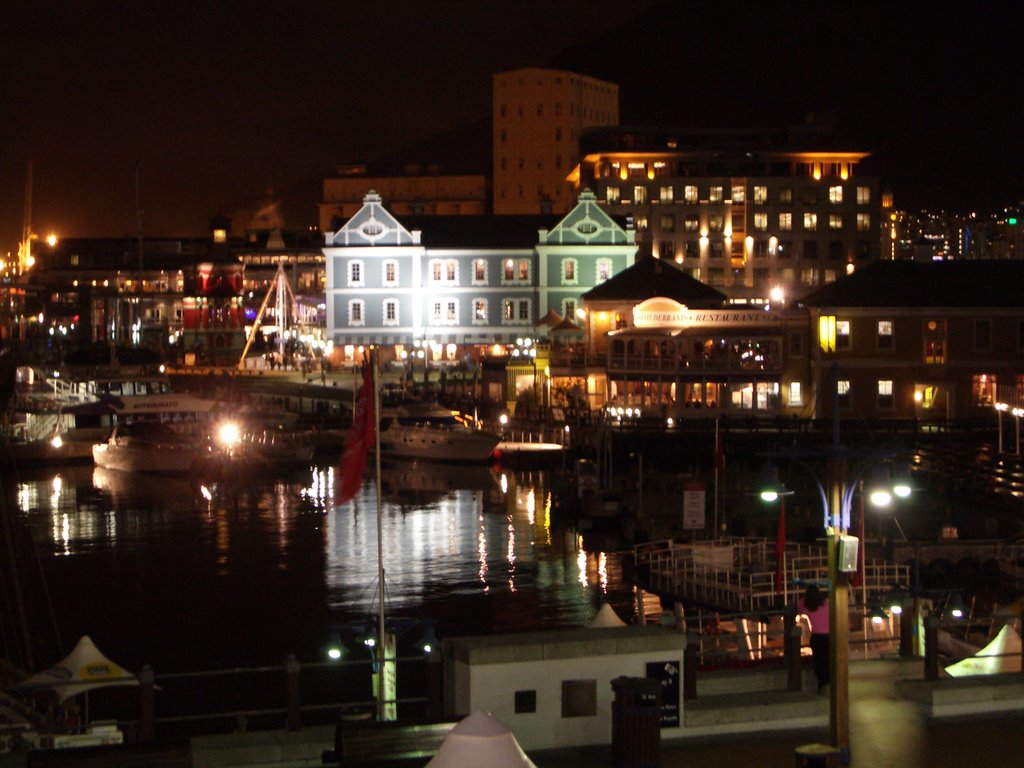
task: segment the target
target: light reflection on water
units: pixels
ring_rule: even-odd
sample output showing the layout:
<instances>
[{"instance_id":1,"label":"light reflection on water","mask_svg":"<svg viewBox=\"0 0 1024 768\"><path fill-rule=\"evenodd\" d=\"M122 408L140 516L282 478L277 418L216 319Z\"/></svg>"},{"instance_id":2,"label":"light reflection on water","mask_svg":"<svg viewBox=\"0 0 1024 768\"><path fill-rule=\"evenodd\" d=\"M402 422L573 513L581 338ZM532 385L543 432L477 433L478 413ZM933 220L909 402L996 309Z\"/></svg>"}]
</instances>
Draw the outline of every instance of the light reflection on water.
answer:
<instances>
[{"instance_id":1,"label":"light reflection on water","mask_svg":"<svg viewBox=\"0 0 1024 768\"><path fill-rule=\"evenodd\" d=\"M81 634L89 634L113 656L180 668L205 668L242 652L257 661L279 660L287 651L314 657L332 628L376 610L377 564L376 489L371 477L351 504L333 507L336 467L322 465L286 478L253 476L219 482L125 474L83 467L67 468L6 485L5 491L30 544L40 578L28 580L31 601L53 603L57 628L40 634L43 647L37 655L59 658ZM436 619L441 636L585 625L606 598L622 613L629 610L629 586L622 583L620 556L585 551L578 533L552 525L552 492L542 474L493 473L485 467L397 464L382 471L382 524L387 612ZM29 622L46 623L38 611Z\"/></svg>"}]
</instances>

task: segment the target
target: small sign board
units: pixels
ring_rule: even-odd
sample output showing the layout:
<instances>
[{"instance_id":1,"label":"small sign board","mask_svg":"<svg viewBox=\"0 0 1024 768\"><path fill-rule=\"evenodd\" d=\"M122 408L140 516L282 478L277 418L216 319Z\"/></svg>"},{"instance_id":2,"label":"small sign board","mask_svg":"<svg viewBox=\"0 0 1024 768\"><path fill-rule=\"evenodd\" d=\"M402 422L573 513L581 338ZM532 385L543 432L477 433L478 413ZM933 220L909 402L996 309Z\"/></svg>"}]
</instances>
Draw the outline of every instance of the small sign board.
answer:
<instances>
[{"instance_id":1,"label":"small sign board","mask_svg":"<svg viewBox=\"0 0 1024 768\"><path fill-rule=\"evenodd\" d=\"M658 662L647 662L645 677L659 680L661 684L661 727L680 727L680 677L681 665L679 660Z\"/></svg>"},{"instance_id":2,"label":"small sign board","mask_svg":"<svg viewBox=\"0 0 1024 768\"><path fill-rule=\"evenodd\" d=\"M706 494L705 483L698 481L688 481L683 483L683 529L688 530L696 530L703 529L706 524Z\"/></svg>"}]
</instances>

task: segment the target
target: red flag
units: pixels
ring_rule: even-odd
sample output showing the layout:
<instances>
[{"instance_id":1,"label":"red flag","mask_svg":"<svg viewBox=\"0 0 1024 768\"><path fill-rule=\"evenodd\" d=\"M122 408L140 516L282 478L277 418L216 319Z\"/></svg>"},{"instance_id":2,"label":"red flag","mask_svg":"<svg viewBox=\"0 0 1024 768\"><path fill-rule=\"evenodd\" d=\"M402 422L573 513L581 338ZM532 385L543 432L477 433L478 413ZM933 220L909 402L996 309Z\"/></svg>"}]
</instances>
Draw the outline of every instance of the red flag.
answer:
<instances>
[{"instance_id":1,"label":"red flag","mask_svg":"<svg viewBox=\"0 0 1024 768\"><path fill-rule=\"evenodd\" d=\"M786 528L785 515L784 498L781 494L779 497L779 517L775 547L776 565L774 584L776 592L781 592L784 578L785 553L786 545Z\"/></svg>"},{"instance_id":2,"label":"red flag","mask_svg":"<svg viewBox=\"0 0 1024 768\"><path fill-rule=\"evenodd\" d=\"M364 374L364 381L359 394L353 420L352 429L347 439L341 460L340 475L335 494L335 504L340 505L349 501L354 497L361 487L367 461L367 453L374 446L375 436L373 367L368 361Z\"/></svg>"}]
</instances>

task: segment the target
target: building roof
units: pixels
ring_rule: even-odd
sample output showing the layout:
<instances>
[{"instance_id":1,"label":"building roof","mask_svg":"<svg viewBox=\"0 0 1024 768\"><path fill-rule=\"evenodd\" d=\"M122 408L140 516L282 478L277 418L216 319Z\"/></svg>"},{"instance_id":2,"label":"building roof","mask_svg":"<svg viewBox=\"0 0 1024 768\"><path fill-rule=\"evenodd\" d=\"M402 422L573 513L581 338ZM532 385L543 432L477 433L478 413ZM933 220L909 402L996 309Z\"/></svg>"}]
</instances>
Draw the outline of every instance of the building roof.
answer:
<instances>
[{"instance_id":1,"label":"building roof","mask_svg":"<svg viewBox=\"0 0 1024 768\"><path fill-rule=\"evenodd\" d=\"M860 269L804 296L801 300L802 305L814 307L1024 307L1024 292L1019 288L1024 282L1024 261L973 261L879 261Z\"/></svg>"},{"instance_id":2,"label":"building roof","mask_svg":"<svg viewBox=\"0 0 1024 768\"><path fill-rule=\"evenodd\" d=\"M611 301L638 302L658 296L670 298L691 308L709 309L722 307L727 298L725 294L705 284L685 273L671 262L652 257L643 257L629 267L598 286L583 294L583 301Z\"/></svg>"},{"instance_id":3,"label":"building roof","mask_svg":"<svg viewBox=\"0 0 1024 768\"><path fill-rule=\"evenodd\" d=\"M538 244L538 234L541 229L551 229L562 219L563 215L524 215L478 216L464 215L442 216L403 216L395 216L397 221L409 231L421 230L421 244L433 249L445 248L458 249L484 248L489 249L531 249Z\"/></svg>"}]
</instances>

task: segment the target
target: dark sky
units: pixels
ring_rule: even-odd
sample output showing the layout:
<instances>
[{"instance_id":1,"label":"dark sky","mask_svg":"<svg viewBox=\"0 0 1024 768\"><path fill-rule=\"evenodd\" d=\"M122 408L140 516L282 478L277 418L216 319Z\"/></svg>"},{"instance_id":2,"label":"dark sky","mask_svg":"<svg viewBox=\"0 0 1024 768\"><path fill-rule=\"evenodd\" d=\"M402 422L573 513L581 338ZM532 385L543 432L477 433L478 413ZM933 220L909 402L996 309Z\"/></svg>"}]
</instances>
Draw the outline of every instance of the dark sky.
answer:
<instances>
[{"instance_id":1,"label":"dark sky","mask_svg":"<svg viewBox=\"0 0 1024 768\"><path fill-rule=\"evenodd\" d=\"M877 3L747 3L580 0L305 2L41 2L12 3L0 12L0 252L14 250L22 225L26 163L35 160L34 231L75 236L136 234L134 167L139 163L144 231L149 235L202 234L211 215L237 211L272 190L288 204L290 228L315 223L320 179L339 161L368 159L489 115L491 73L520 66L557 64L621 83L623 122L702 128L720 126L782 127L813 111L834 113L849 145L876 152L878 171L897 194L897 205L990 209L1024 198L1021 135L1016 116L1021 94L1020 11L981 7L956 16L940 14L940 4L891 10Z\"/></svg>"}]
</instances>

